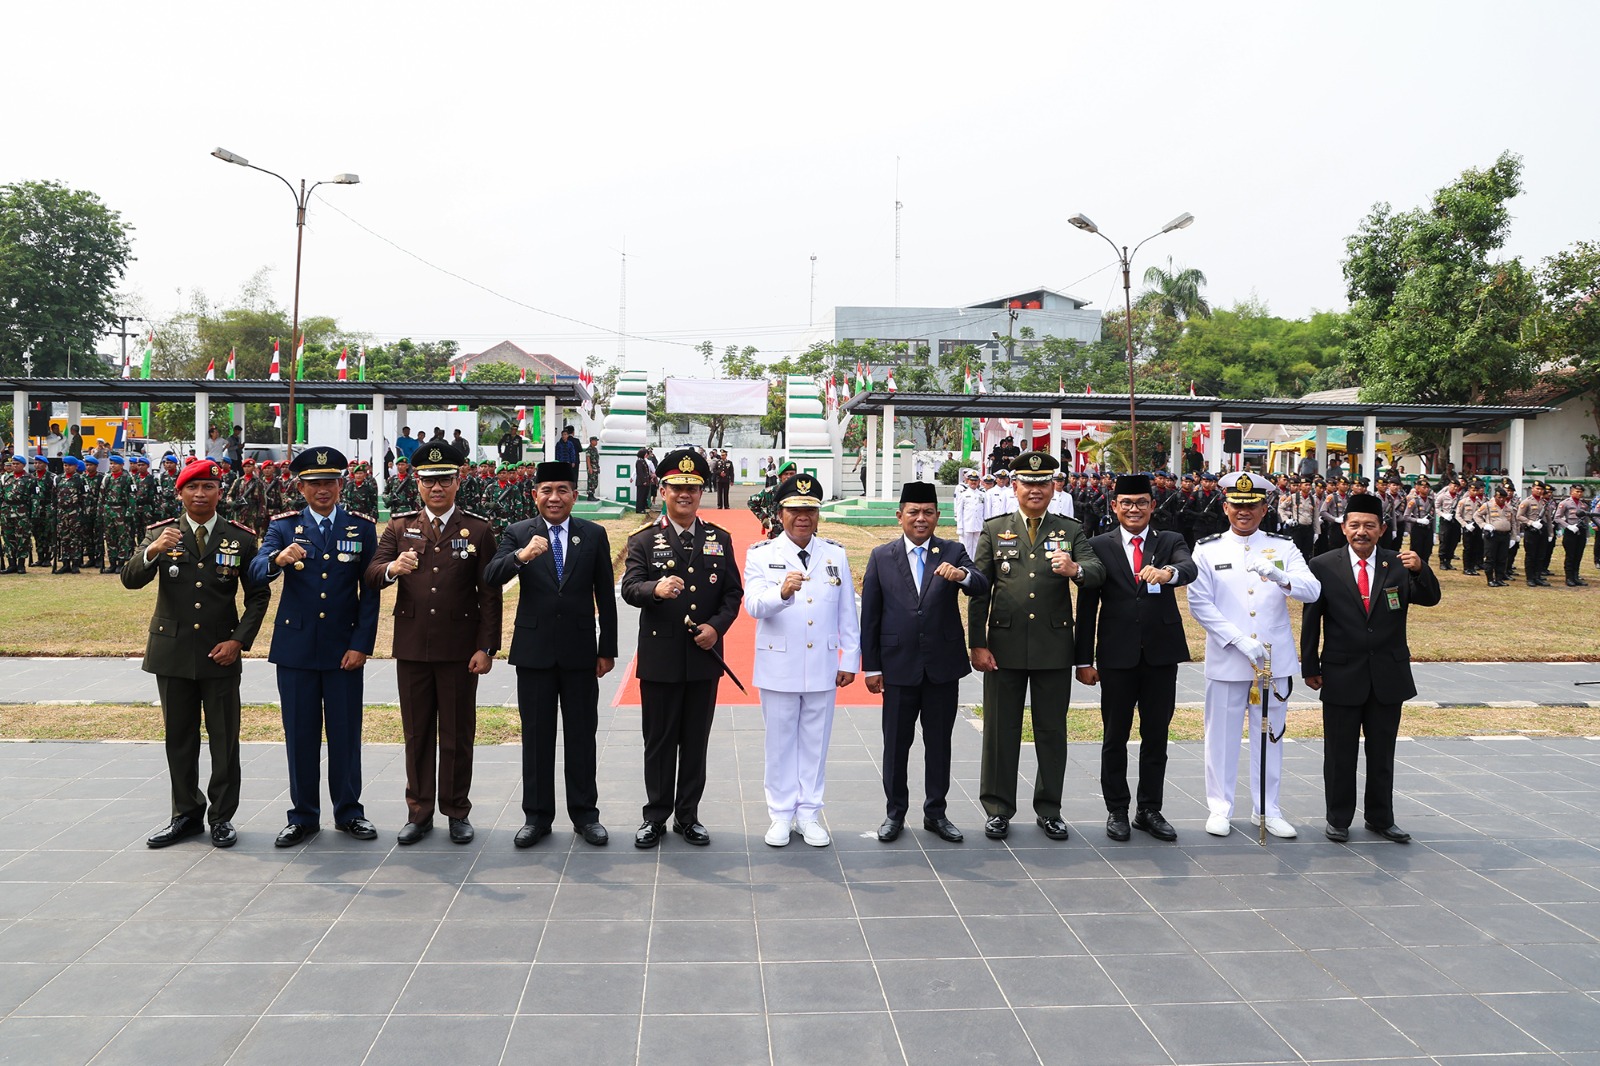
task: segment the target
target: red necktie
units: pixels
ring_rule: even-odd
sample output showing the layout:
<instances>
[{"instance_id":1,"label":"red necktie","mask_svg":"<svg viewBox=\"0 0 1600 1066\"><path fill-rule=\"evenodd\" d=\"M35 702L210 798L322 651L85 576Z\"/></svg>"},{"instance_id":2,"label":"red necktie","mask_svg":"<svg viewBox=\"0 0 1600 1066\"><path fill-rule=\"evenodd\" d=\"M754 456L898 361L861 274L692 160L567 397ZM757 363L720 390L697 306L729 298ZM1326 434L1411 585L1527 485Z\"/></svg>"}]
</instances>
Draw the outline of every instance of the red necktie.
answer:
<instances>
[{"instance_id":1,"label":"red necktie","mask_svg":"<svg viewBox=\"0 0 1600 1066\"><path fill-rule=\"evenodd\" d=\"M1133 566L1135 577L1144 569L1142 545L1142 536L1137 535L1131 538Z\"/></svg>"},{"instance_id":2,"label":"red necktie","mask_svg":"<svg viewBox=\"0 0 1600 1066\"><path fill-rule=\"evenodd\" d=\"M1370 586L1367 571L1367 561L1363 559L1358 559L1357 587L1363 602L1364 610L1370 610Z\"/></svg>"}]
</instances>

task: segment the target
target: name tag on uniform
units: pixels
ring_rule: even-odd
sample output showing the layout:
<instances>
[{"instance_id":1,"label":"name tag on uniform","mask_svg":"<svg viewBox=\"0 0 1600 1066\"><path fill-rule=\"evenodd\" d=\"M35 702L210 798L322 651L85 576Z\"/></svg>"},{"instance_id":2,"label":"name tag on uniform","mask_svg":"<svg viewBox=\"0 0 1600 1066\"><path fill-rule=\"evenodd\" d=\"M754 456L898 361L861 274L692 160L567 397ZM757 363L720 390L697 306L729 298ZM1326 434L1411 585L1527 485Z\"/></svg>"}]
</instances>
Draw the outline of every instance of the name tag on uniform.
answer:
<instances>
[{"instance_id":1,"label":"name tag on uniform","mask_svg":"<svg viewBox=\"0 0 1600 1066\"><path fill-rule=\"evenodd\" d=\"M420 531L408 527L404 529L402 535L408 537L421 539L423 535Z\"/></svg>"},{"instance_id":2,"label":"name tag on uniform","mask_svg":"<svg viewBox=\"0 0 1600 1066\"><path fill-rule=\"evenodd\" d=\"M1231 563L1219 563L1214 565L1214 570L1218 571L1231 569L1233 564Z\"/></svg>"},{"instance_id":3,"label":"name tag on uniform","mask_svg":"<svg viewBox=\"0 0 1600 1066\"><path fill-rule=\"evenodd\" d=\"M787 564L782 562L768 564L768 568L771 569L787 570L788 568Z\"/></svg>"},{"instance_id":4,"label":"name tag on uniform","mask_svg":"<svg viewBox=\"0 0 1600 1066\"><path fill-rule=\"evenodd\" d=\"M1150 594L1159 594L1162 589L1162 584L1153 582L1147 584L1147 592Z\"/></svg>"}]
</instances>

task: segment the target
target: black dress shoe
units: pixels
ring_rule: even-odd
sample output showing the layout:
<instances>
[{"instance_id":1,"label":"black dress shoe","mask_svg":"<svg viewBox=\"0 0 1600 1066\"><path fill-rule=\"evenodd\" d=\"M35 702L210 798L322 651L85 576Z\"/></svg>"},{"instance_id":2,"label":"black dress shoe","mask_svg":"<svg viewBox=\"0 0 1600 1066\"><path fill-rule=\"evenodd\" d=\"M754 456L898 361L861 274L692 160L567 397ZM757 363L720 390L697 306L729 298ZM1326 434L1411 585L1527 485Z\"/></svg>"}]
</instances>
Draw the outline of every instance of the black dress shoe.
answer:
<instances>
[{"instance_id":1,"label":"black dress shoe","mask_svg":"<svg viewBox=\"0 0 1600 1066\"><path fill-rule=\"evenodd\" d=\"M293 846L305 842L317 834L320 830L320 826L309 826L290 822L275 838L275 846L281 848Z\"/></svg>"},{"instance_id":2,"label":"black dress shoe","mask_svg":"<svg viewBox=\"0 0 1600 1066\"><path fill-rule=\"evenodd\" d=\"M583 838L585 842L593 846L606 846L609 840L609 834L605 827L599 822L595 822L576 827L575 831Z\"/></svg>"},{"instance_id":3,"label":"black dress shoe","mask_svg":"<svg viewBox=\"0 0 1600 1066\"><path fill-rule=\"evenodd\" d=\"M1574 580L1574 584L1577 586L1582 586L1586 587L1589 583L1585 580L1580 577Z\"/></svg>"},{"instance_id":4,"label":"black dress shoe","mask_svg":"<svg viewBox=\"0 0 1600 1066\"><path fill-rule=\"evenodd\" d=\"M464 817L460 818L450 817L449 822L449 835L452 842L458 844L465 844L470 842L474 839L475 831L469 820Z\"/></svg>"},{"instance_id":5,"label":"black dress shoe","mask_svg":"<svg viewBox=\"0 0 1600 1066\"><path fill-rule=\"evenodd\" d=\"M347 834L356 839L363 840L369 840L376 839L378 832L374 824L365 818L356 818L346 823L336 823L336 829Z\"/></svg>"},{"instance_id":6,"label":"black dress shoe","mask_svg":"<svg viewBox=\"0 0 1600 1066\"><path fill-rule=\"evenodd\" d=\"M199 835L205 830L202 816L178 815L165 827L147 838L147 846L153 848L161 848L169 846L189 837Z\"/></svg>"},{"instance_id":7,"label":"black dress shoe","mask_svg":"<svg viewBox=\"0 0 1600 1066\"><path fill-rule=\"evenodd\" d=\"M651 848L658 846L666 834L665 824L659 822L645 821L636 832L634 840L635 846L642 849Z\"/></svg>"},{"instance_id":8,"label":"black dress shoe","mask_svg":"<svg viewBox=\"0 0 1600 1066\"><path fill-rule=\"evenodd\" d=\"M1132 823L1133 827L1141 830L1162 841L1171 842L1177 840L1177 834L1175 830L1162 815L1160 811L1152 810L1140 810L1136 814Z\"/></svg>"},{"instance_id":9,"label":"black dress shoe","mask_svg":"<svg viewBox=\"0 0 1600 1066\"><path fill-rule=\"evenodd\" d=\"M223 820L211 825L210 833L212 844L218 848L226 848L234 846L238 839L238 834L230 821Z\"/></svg>"},{"instance_id":10,"label":"black dress shoe","mask_svg":"<svg viewBox=\"0 0 1600 1066\"><path fill-rule=\"evenodd\" d=\"M925 830L934 833L947 842L952 843L960 843L964 841L964 833L946 817L930 818L925 816L923 826Z\"/></svg>"},{"instance_id":11,"label":"black dress shoe","mask_svg":"<svg viewBox=\"0 0 1600 1066\"><path fill-rule=\"evenodd\" d=\"M1411 835L1393 824L1386 827L1382 827L1370 822L1365 822L1365 826L1368 830L1396 843L1410 843Z\"/></svg>"},{"instance_id":12,"label":"black dress shoe","mask_svg":"<svg viewBox=\"0 0 1600 1066\"><path fill-rule=\"evenodd\" d=\"M1009 819L1002 816L992 816L986 820L984 830L986 837L997 840L1006 838L1009 830Z\"/></svg>"},{"instance_id":13,"label":"black dress shoe","mask_svg":"<svg viewBox=\"0 0 1600 1066\"><path fill-rule=\"evenodd\" d=\"M417 823L408 822L397 834L397 843L403 846L412 845L418 842L433 829L433 823L431 818L423 822Z\"/></svg>"},{"instance_id":14,"label":"black dress shoe","mask_svg":"<svg viewBox=\"0 0 1600 1066\"><path fill-rule=\"evenodd\" d=\"M686 824L675 821L672 827L672 831L683 837L686 843L696 846L706 846L710 844L711 838L709 833L702 824L695 822Z\"/></svg>"},{"instance_id":15,"label":"black dress shoe","mask_svg":"<svg viewBox=\"0 0 1600 1066\"><path fill-rule=\"evenodd\" d=\"M1325 826L1324 834L1331 841L1339 843L1347 843L1349 839L1349 833L1347 827L1336 826L1330 823Z\"/></svg>"},{"instance_id":16,"label":"black dress shoe","mask_svg":"<svg viewBox=\"0 0 1600 1066\"><path fill-rule=\"evenodd\" d=\"M517 848L524 849L531 847L539 841L551 833L551 827L532 824L526 824L515 833L514 843Z\"/></svg>"},{"instance_id":17,"label":"black dress shoe","mask_svg":"<svg viewBox=\"0 0 1600 1066\"><path fill-rule=\"evenodd\" d=\"M887 817L881 824L877 831L877 839L883 843L889 843L895 841L900 836L903 829L903 821Z\"/></svg>"},{"instance_id":18,"label":"black dress shoe","mask_svg":"<svg viewBox=\"0 0 1600 1066\"><path fill-rule=\"evenodd\" d=\"M1130 827L1126 811L1118 810L1109 813L1106 823L1106 833L1109 838L1115 841L1128 841L1131 836Z\"/></svg>"},{"instance_id":19,"label":"black dress shoe","mask_svg":"<svg viewBox=\"0 0 1600 1066\"><path fill-rule=\"evenodd\" d=\"M1069 829L1066 823L1060 818L1050 818L1036 817L1036 823L1051 840L1063 841L1069 839Z\"/></svg>"}]
</instances>

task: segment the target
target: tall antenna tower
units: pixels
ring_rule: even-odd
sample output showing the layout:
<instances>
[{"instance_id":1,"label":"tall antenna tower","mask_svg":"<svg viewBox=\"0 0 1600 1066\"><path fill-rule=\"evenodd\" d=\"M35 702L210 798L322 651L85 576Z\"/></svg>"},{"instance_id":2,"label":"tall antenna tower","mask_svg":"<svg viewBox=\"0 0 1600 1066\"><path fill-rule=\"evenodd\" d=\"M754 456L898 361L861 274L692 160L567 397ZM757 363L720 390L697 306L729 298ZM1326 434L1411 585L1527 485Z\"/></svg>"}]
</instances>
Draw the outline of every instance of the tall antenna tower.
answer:
<instances>
[{"instance_id":1,"label":"tall antenna tower","mask_svg":"<svg viewBox=\"0 0 1600 1066\"><path fill-rule=\"evenodd\" d=\"M618 343L617 362L619 371L626 371L626 288L627 262L624 239L621 253L621 274L619 290L619 308L617 345Z\"/></svg>"},{"instance_id":2,"label":"tall antenna tower","mask_svg":"<svg viewBox=\"0 0 1600 1066\"><path fill-rule=\"evenodd\" d=\"M810 296L808 312L808 326L814 325L814 313L816 266L817 256L813 253L810 257Z\"/></svg>"},{"instance_id":3,"label":"tall antenna tower","mask_svg":"<svg viewBox=\"0 0 1600 1066\"><path fill-rule=\"evenodd\" d=\"M903 205L899 197L899 181L900 157L896 156L894 219L894 306L900 305L901 257L901 212Z\"/></svg>"}]
</instances>

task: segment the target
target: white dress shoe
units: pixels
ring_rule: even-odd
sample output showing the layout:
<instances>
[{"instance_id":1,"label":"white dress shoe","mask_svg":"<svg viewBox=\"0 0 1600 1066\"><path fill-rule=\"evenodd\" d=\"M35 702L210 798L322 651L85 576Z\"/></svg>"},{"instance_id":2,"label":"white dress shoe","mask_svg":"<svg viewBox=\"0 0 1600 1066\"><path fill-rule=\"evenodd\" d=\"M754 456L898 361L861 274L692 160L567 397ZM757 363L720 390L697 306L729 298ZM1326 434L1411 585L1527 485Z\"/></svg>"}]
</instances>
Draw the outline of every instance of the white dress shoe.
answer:
<instances>
[{"instance_id":1,"label":"white dress shoe","mask_svg":"<svg viewBox=\"0 0 1600 1066\"><path fill-rule=\"evenodd\" d=\"M1206 821L1205 828L1207 833L1214 836L1223 837L1228 836L1232 828L1231 823L1227 816L1220 814L1211 814Z\"/></svg>"},{"instance_id":2,"label":"white dress shoe","mask_svg":"<svg viewBox=\"0 0 1600 1066\"><path fill-rule=\"evenodd\" d=\"M766 844L775 847L784 847L790 842L791 832L791 822L787 819L779 819L772 822L764 838Z\"/></svg>"},{"instance_id":3,"label":"white dress shoe","mask_svg":"<svg viewBox=\"0 0 1600 1066\"><path fill-rule=\"evenodd\" d=\"M1266 827L1268 834L1278 838L1291 839L1298 837L1297 831L1293 825L1281 817L1267 817L1266 822ZM1261 816L1253 814L1251 820L1253 826L1259 826L1263 823Z\"/></svg>"},{"instance_id":4,"label":"white dress shoe","mask_svg":"<svg viewBox=\"0 0 1600 1066\"><path fill-rule=\"evenodd\" d=\"M795 826L801 833L806 844L815 847L825 847L831 844L831 837L825 828L815 818L796 822Z\"/></svg>"}]
</instances>

